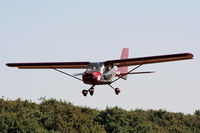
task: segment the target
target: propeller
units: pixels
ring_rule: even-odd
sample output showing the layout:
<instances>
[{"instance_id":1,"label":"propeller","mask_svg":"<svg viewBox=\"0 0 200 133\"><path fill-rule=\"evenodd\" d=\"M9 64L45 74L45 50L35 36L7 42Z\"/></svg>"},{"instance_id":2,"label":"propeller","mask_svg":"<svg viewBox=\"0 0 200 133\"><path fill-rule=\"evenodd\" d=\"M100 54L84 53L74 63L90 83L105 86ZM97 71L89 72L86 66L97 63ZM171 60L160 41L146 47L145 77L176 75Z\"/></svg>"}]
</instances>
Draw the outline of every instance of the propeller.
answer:
<instances>
[{"instance_id":1,"label":"propeller","mask_svg":"<svg viewBox=\"0 0 200 133\"><path fill-rule=\"evenodd\" d=\"M73 74L73 76L81 76L85 73L75 73L77 74Z\"/></svg>"}]
</instances>

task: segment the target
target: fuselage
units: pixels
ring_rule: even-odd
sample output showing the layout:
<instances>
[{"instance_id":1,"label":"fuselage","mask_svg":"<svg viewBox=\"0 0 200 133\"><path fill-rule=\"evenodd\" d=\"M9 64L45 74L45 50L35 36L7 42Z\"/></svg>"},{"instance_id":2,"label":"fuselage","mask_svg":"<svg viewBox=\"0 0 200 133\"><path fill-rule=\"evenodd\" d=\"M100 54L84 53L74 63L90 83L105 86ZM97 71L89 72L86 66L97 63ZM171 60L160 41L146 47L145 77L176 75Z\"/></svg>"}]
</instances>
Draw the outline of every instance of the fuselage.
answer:
<instances>
[{"instance_id":1,"label":"fuselage","mask_svg":"<svg viewBox=\"0 0 200 133\"><path fill-rule=\"evenodd\" d=\"M82 79L85 84L98 85L103 85L112 83L112 82L115 77L117 73L116 68L113 68L115 67L109 65L105 65L104 63L99 62L97 63L93 63L89 64L87 69L82 76Z\"/></svg>"}]
</instances>

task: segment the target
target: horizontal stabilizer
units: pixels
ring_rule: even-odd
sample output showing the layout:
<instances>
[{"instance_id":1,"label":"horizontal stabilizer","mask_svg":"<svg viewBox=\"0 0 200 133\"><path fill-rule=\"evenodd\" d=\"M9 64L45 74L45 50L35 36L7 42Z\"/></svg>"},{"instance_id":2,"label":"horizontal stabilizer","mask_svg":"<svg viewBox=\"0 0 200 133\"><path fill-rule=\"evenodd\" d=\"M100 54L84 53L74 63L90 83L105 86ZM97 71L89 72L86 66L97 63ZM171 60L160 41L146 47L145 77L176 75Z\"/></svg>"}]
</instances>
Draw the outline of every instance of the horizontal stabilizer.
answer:
<instances>
[{"instance_id":1,"label":"horizontal stabilizer","mask_svg":"<svg viewBox=\"0 0 200 133\"><path fill-rule=\"evenodd\" d=\"M124 78L123 79L124 75L133 74L143 74L156 73L153 71L148 71L144 72L136 72L126 73L122 73L119 75L118 76L119 78L120 76L123 80Z\"/></svg>"},{"instance_id":2,"label":"horizontal stabilizer","mask_svg":"<svg viewBox=\"0 0 200 133\"><path fill-rule=\"evenodd\" d=\"M148 71L144 72L133 72L128 74L145 74L152 73L156 73L153 71Z\"/></svg>"}]
</instances>

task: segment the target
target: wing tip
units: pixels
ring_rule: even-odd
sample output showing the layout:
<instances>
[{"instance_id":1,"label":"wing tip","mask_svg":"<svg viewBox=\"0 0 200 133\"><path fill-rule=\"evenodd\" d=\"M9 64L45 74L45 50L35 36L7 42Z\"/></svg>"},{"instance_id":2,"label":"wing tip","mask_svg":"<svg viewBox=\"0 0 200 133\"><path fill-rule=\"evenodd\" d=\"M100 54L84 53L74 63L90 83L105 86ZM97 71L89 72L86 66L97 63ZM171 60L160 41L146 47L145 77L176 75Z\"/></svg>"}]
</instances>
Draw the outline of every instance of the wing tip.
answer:
<instances>
[{"instance_id":1,"label":"wing tip","mask_svg":"<svg viewBox=\"0 0 200 133\"><path fill-rule=\"evenodd\" d=\"M193 59L194 55L192 53L188 53L188 55L190 55Z\"/></svg>"},{"instance_id":2,"label":"wing tip","mask_svg":"<svg viewBox=\"0 0 200 133\"><path fill-rule=\"evenodd\" d=\"M194 57L195 56L191 53L184 53L186 57L187 56L189 59L193 59Z\"/></svg>"},{"instance_id":3,"label":"wing tip","mask_svg":"<svg viewBox=\"0 0 200 133\"><path fill-rule=\"evenodd\" d=\"M12 63L7 63L6 66L11 67L13 66Z\"/></svg>"}]
</instances>

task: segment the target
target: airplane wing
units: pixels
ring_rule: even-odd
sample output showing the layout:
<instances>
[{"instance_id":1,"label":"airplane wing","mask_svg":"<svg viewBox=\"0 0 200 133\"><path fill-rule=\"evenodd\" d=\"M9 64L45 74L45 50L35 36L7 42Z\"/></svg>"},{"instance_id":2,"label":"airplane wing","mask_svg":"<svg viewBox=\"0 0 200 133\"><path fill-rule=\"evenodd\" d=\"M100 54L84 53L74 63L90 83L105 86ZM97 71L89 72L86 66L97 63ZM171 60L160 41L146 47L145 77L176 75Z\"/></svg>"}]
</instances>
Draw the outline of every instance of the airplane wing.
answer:
<instances>
[{"instance_id":1,"label":"airplane wing","mask_svg":"<svg viewBox=\"0 0 200 133\"><path fill-rule=\"evenodd\" d=\"M110 60L103 62L106 64L112 64L115 66L121 67L128 66L146 64L157 63L173 61L181 60L192 59L193 57L194 56L190 53L183 53L179 54L173 54L167 55L153 56L136 58L132 58L115 60ZM89 62L43 62L45 63L39 62L41 63L10 63L6 64L7 66L12 67L16 67L20 69L49 69L53 68L64 69L82 69L87 68L87 66L91 63Z\"/></svg>"},{"instance_id":2,"label":"airplane wing","mask_svg":"<svg viewBox=\"0 0 200 133\"><path fill-rule=\"evenodd\" d=\"M103 63L108 64L114 64L112 65L120 67L129 66L138 65L145 64L160 63L165 62L176 61L181 60L192 59L193 57L194 56L190 53L182 53L178 54L172 54L168 55L152 56L147 57L133 58L124 59L114 60L109 60Z\"/></svg>"},{"instance_id":3,"label":"airplane wing","mask_svg":"<svg viewBox=\"0 0 200 133\"><path fill-rule=\"evenodd\" d=\"M46 62L42 63L43 62L39 63L10 63L6 64L7 66L12 67L16 67L20 69L49 69L53 68L62 69L80 69L87 68L87 67L90 62Z\"/></svg>"}]
</instances>

